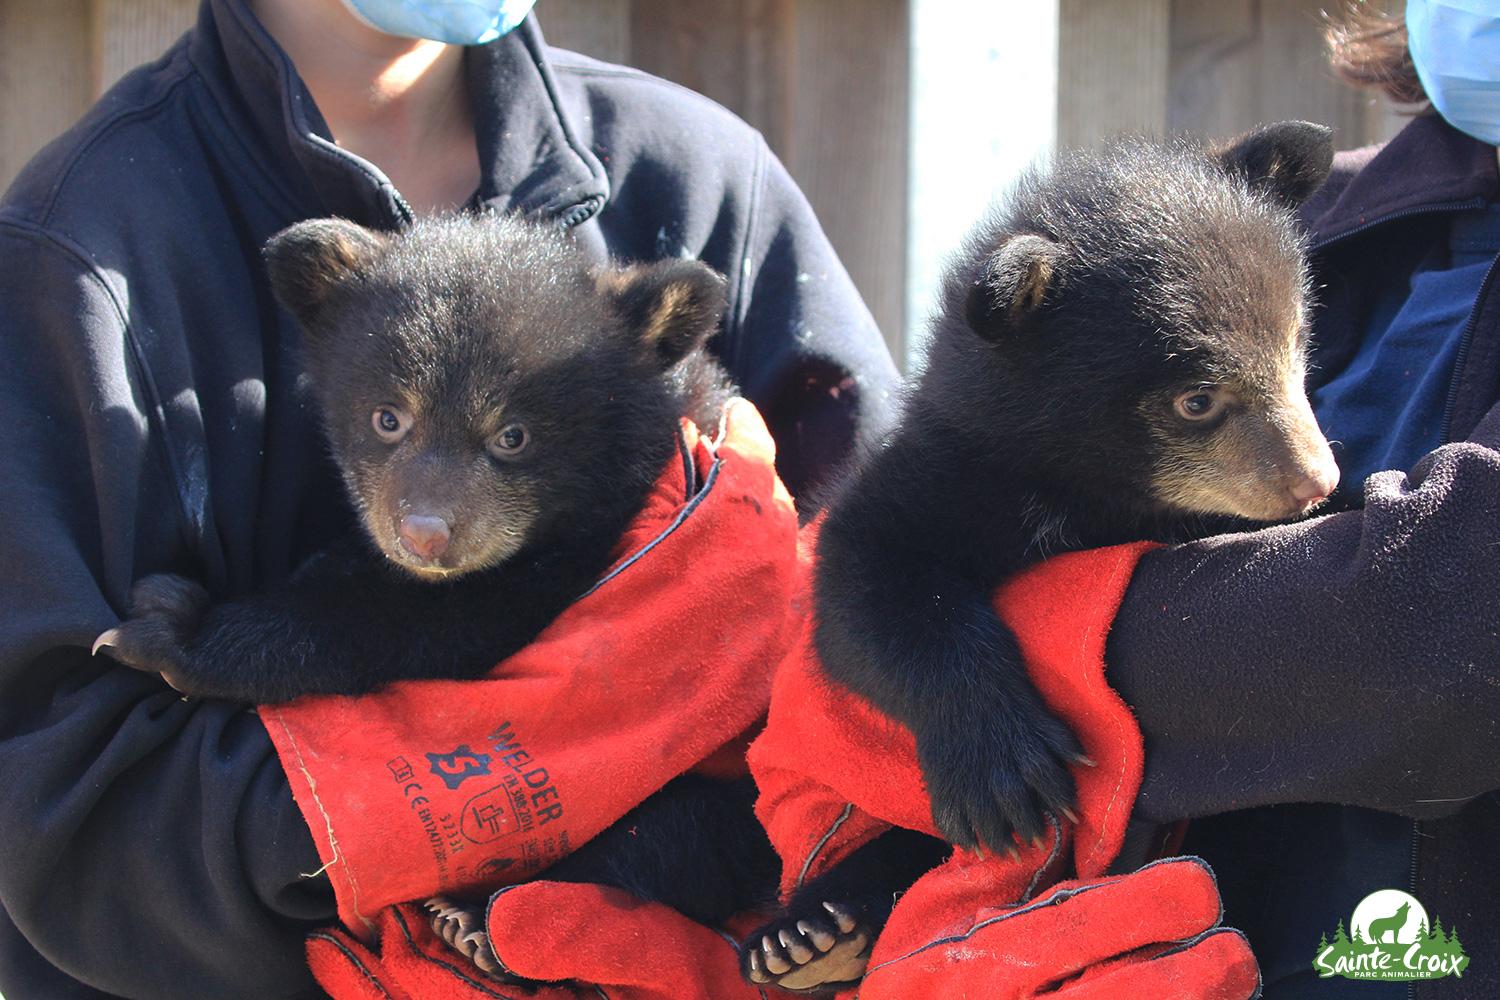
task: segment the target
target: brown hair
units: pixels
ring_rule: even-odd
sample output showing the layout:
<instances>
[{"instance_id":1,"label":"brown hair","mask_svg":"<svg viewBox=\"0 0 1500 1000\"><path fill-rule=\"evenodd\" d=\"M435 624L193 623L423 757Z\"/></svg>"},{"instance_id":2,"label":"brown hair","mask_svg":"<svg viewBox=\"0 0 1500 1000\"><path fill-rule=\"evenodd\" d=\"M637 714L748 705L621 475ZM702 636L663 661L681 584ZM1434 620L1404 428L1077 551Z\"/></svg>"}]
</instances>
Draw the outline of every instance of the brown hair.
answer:
<instances>
[{"instance_id":1,"label":"brown hair","mask_svg":"<svg viewBox=\"0 0 1500 1000\"><path fill-rule=\"evenodd\" d=\"M1325 13L1324 35L1332 69L1341 80L1355 87L1380 91L1395 103L1409 106L1412 111L1427 111L1428 99L1413 64L1408 48L1405 22L1402 14L1387 12L1371 3L1348 0L1339 14Z\"/></svg>"}]
</instances>

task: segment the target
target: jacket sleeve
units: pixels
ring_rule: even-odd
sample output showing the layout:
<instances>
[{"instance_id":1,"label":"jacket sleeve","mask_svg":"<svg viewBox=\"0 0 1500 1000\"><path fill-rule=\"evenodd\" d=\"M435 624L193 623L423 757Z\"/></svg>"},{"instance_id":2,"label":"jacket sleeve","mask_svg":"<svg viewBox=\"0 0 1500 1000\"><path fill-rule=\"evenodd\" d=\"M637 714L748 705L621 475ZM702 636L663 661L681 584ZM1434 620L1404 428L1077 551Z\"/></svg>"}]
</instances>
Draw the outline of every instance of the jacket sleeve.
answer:
<instances>
[{"instance_id":1,"label":"jacket sleeve","mask_svg":"<svg viewBox=\"0 0 1500 1000\"><path fill-rule=\"evenodd\" d=\"M728 362L747 397L757 404L778 444L777 469L795 497L801 497L849 455L854 445L874 441L888 428L896 370L877 326L804 197L779 160L757 139L758 154L739 273L731 275L732 286Z\"/></svg>"},{"instance_id":2,"label":"jacket sleeve","mask_svg":"<svg viewBox=\"0 0 1500 1000\"><path fill-rule=\"evenodd\" d=\"M326 879L301 876L319 869L318 857L264 729L249 711L224 704L184 702L158 680L89 656L92 638L118 619L130 582L145 562L159 568L183 547L179 484L158 430L157 388L135 361L141 335L125 322L124 292L63 239L26 224L0 222L0 452L0 722L0 899L4 913L38 952L70 976L111 994L131 997L288 996L312 989L301 951L307 923L332 917L333 901Z\"/></svg>"},{"instance_id":3,"label":"jacket sleeve","mask_svg":"<svg viewBox=\"0 0 1500 1000\"><path fill-rule=\"evenodd\" d=\"M1365 508L1159 550L1142 559L1107 645L1110 681L1137 713L1146 739L1147 766L1137 814L1158 823L1274 803L1317 802L1365 806L1425 818L1454 812L1472 797L1500 788L1500 407L1494 408L1467 441L1437 448L1408 473L1380 472L1366 481Z\"/></svg>"}]
</instances>

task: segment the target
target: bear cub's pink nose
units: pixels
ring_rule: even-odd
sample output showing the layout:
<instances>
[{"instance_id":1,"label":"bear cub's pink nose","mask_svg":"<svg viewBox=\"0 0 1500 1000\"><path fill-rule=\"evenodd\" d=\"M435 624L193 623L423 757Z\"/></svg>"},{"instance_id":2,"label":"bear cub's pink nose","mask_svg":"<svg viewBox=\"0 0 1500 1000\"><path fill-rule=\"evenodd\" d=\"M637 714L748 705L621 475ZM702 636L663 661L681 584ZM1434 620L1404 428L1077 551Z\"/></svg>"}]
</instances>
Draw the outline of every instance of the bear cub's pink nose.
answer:
<instances>
[{"instance_id":1,"label":"bear cub's pink nose","mask_svg":"<svg viewBox=\"0 0 1500 1000\"><path fill-rule=\"evenodd\" d=\"M399 532L400 542L404 549L419 559L429 563L437 560L447 549L450 537L450 527L443 518L429 515L409 514L402 517Z\"/></svg>"},{"instance_id":2,"label":"bear cub's pink nose","mask_svg":"<svg viewBox=\"0 0 1500 1000\"><path fill-rule=\"evenodd\" d=\"M1290 491L1294 499L1303 504L1311 504L1320 502L1332 494L1337 487L1340 477L1337 465L1330 461L1316 468L1309 474L1292 485Z\"/></svg>"}]
</instances>

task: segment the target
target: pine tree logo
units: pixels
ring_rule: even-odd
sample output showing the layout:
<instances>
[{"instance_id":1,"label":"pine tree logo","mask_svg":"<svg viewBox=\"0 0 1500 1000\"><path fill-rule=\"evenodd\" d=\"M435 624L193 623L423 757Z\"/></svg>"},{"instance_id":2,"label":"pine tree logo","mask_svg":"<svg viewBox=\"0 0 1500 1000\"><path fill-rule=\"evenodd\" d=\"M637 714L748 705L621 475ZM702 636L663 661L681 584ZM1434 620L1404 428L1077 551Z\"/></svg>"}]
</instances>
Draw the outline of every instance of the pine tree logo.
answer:
<instances>
[{"instance_id":1,"label":"pine tree logo","mask_svg":"<svg viewBox=\"0 0 1500 1000\"><path fill-rule=\"evenodd\" d=\"M1325 934L1320 941L1312 965L1322 979L1337 976L1358 980L1405 981L1462 976L1470 962L1452 926L1445 931L1439 918L1430 919L1422 904L1409 894L1395 889L1382 889L1366 897L1353 911L1347 932L1341 919L1331 939Z\"/></svg>"}]
</instances>

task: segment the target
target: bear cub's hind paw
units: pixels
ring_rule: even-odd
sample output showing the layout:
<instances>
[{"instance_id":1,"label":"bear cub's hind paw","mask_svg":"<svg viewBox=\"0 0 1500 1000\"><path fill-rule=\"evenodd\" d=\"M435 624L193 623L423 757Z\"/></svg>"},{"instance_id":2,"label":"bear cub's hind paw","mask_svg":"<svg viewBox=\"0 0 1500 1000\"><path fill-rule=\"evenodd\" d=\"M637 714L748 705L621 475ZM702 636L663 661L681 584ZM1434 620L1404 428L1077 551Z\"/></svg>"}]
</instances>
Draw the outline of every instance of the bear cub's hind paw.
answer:
<instances>
[{"instance_id":1,"label":"bear cub's hind paw","mask_svg":"<svg viewBox=\"0 0 1500 1000\"><path fill-rule=\"evenodd\" d=\"M456 901L444 896L435 896L421 904L427 912L433 932L456 952L464 957L472 966L492 979L510 986L536 988L543 984L517 976L509 971L495 953L487 933L485 916L487 902L482 900L471 903Z\"/></svg>"},{"instance_id":2,"label":"bear cub's hind paw","mask_svg":"<svg viewBox=\"0 0 1500 1000\"><path fill-rule=\"evenodd\" d=\"M741 970L746 981L757 986L770 985L786 991L802 993L824 993L850 987L864 976L876 931L857 917L848 907L825 901L818 912L788 916L762 927L748 938L741 949Z\"/></svg>"}]
</instances>

